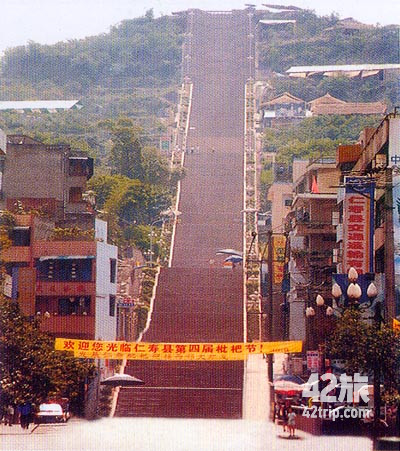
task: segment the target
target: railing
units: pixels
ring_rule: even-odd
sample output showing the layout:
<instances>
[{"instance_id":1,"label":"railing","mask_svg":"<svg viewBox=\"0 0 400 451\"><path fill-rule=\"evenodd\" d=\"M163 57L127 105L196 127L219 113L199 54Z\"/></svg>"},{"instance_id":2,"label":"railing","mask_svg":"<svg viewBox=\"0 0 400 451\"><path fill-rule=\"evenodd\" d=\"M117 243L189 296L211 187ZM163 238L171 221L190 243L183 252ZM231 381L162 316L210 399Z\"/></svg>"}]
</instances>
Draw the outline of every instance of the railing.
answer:
<instances>
[{"instance_id":1,"label":"railing","mask_svg":"<svg viewBox=\"0 0 400 451\"><path fill-rule=\"evenodd\" d=\"M255 272L259 272L259 267L257 224L258 196L257 173L257 159L255 125L255 112L256 110L253 79L250 79L245 86L245 119L244 130L245 134L244 163L244 181L243 222L244 226L243 231L243 255L244 277L244 288L243 288L245 303L245 338L249 341L261 339L261 318L260 281L257 276L257 286L256 290L247 290L253 283L250 279ZM246 314L251 312L251 316Z\"/></svg>"}]
</instances>

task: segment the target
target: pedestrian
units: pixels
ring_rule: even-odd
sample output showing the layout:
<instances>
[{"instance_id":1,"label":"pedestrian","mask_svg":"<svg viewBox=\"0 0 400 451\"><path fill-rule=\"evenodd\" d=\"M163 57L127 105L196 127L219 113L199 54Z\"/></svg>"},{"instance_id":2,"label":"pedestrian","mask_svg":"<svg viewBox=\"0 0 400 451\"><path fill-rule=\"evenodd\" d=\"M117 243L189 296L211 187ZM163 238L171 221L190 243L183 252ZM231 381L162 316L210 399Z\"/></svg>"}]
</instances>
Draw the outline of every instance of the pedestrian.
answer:
<instances>
[{"instance_id":1,"label":"pedestrian","mask_svg":"<svg viewBox=\"0 0 400 451\"><path fill-rule=\"evenodd\" d=\"M296 414L291 407L289 410L287 417L287 422L289 431L289 435L290 437L294 437L295 435L295 422Z\"/></svg>"},{"instance_id":2,"label":"pedestrian","mask_svg":"<svg viewBox=\"0 0 400 451\"><path fill-rule=\"evenodd\" d=\"M191 146L191 154L195 153L194 152L194 146Z\"/></svg>"},{"instance_id":3,"label":"pedestrian","mask_svg":"<svg viewBox=\"0 0 400 451\"><path fill-rule=\"evenodd\" d=\"M288 410L285 404L284 403L281 407L280 412L280 417L282 421L283 431L284 432L286 432L286 429L288 425Z\"/></svg>"},{"instance_id":4,"label":"pedestrian","mask_svg":"<svg viewBox=\"0 0 400 451\"><path fill-rule=\"evenodd\" d=\"M32 406L30 402L26 402L24 403L18 407L18 411L20 416L20 424L22 429L29 429L29 426L31 422Z\"/></svg>"},{"instance_id":5,"label":"pedestrian","mask_svg":"<svg viewBox=\"0 0 400 451\"><path fill-rule=\"evenodd\" d=\"M196 152L199 153L200 152L200 148L198 145L196 148Z\"/></svg>"},{"instance_id":6,"label":"pedestrian","mask_svg":"<svg viewBox=\"0 0 400 451\"><path fill-rule=\"evenodd\" d=\"M15 411L13 406L11 405L13 404L8 404L6 408L5 417L5 425L7 425L11 427L14 421L14 417Z\"/></svg>"}]
</instances>

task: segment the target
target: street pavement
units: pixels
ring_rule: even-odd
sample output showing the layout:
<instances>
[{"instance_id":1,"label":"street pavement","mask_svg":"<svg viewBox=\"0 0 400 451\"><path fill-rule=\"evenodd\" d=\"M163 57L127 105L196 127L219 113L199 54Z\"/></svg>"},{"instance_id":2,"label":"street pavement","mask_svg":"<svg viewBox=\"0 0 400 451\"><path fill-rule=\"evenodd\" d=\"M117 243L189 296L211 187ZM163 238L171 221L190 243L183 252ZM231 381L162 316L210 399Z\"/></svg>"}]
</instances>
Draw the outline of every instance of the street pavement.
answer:
<instances>
[{"instance_id":1,"label":"street pavement","mask_svg":"<svg viewBox=\"0 0 400 451\"><path fill-rule=\"evenodd\" d=\"M72 419L67 424L31 426L29 432L24 431L17 424L10 428L4 425L0 426L0 450L15 451L104 451L257 451L348 451L349 447L354 451L372 451L372 441L364 437L336 436L313 436L301 431L296 431L297 439L287 439L287 433L282 433L282 428L269 421L269 384L267 378L267 365L262 356L252 356L246 363L243 409L244 418L239 420L147 418L118 418L106 419L90 422L82 420Z\"/></svg>"},{"instance_id":2,"label":"street pavement","mask_svg":"<svg viewBox=\"0 0 400 451\"><path fill-rule=\"evenodd\" d=\"M281 428L263 420L160 419L154 418L115 418L91 422L81 421L71 421L61 428L56 425L40 426L31 434L1 435L0 450L15 451L95 451L222 451L308 451L312 450L325 451L348 451L349 447L354 451L372 451L372 444L370 440L362 437L315 437L301 432L297 433L299 439L293 440L279 437L282 433Z\"/></svg>"}]
</instances>

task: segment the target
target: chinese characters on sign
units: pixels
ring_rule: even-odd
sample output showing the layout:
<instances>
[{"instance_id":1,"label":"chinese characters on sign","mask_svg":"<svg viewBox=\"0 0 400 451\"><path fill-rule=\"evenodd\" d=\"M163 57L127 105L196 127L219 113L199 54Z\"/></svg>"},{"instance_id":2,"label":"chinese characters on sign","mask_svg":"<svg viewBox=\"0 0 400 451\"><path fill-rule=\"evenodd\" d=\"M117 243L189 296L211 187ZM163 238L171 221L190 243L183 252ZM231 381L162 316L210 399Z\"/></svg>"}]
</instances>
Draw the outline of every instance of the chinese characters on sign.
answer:
<instances>
[{"instance_id":1,"label":"chinese characters on sign","mask_svg":"<svg viewBox=\"0 0 400 451\"><path fill-rule=\"evenodd\" d=\"M369 177L345 177L345 184L346 188L344 204L343 219L344 237L343 272L347 272L350 267L354 267L359 274L364 274L369 272L373 272L373 261L372 257L373 253L374 195L375 183Z\"/></svg>"},{"instance_id":2,"label":"chinese characters on sign","mask_svg":"<svg viewBox=\"0 0 400 451\"><path fill-rule=\"evenodd\" d=\"M285 254L286 239L285 235L272 235L273 243L273 283L278 284L282 283L284 274Z\"/></svg>"},{"instance_id":3,"label":"chinese characters on sign","mask_svg":"<svg viewBox=\"0 0 400 451\"><path fill-rule=\"evenodd\" d=\"M302 346L302 341L270 342L242 343L153 343L131 342L115 342L88 340L79 340L64 338L57 338L55 342L55 349L61 351L66 351L73 352L75 357L88 358L143 360L204 360L208 361L231 360L244 360L251 354L288 353L301 352Z\"/></svg>"},{"instance_id":4,"label":"chinese characters on sign","mask_svg":"<svg viewBox=\"0 0 400 451\"><path fill-rule=\"evenodd\" d=\"M307 369L308 369L312 372L319 371L320 365L320 356L318 351L307 351Z\"/></svg>"}]
</instances>

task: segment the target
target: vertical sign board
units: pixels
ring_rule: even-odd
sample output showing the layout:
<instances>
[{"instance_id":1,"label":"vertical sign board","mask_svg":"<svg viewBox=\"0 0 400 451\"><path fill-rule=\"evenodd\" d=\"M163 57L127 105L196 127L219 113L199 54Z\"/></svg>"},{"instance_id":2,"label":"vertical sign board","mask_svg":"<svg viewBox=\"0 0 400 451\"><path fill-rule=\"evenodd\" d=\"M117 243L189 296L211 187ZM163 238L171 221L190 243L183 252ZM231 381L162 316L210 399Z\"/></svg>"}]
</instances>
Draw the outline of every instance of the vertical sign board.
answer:
<instances>
[{"instance_id":1,"label":"vertical sign board","mask_svg":"<svg viewBox=\"0 0 400 451\"><path fill-rule=\"evenodd\" d=\"M344 245L343 254L343 272L347 273L350 267L354 267L359 274L364 274L369 272L373 272L373 246L374 224L374 202L375 182L368 177L364 176L356 177L345 177L345 194L343 214L343 241Z\"/></svg>"},{"instance_id":2,"label":"vertical sign board","mask_svg":"<svg viewBox=\"0 0 400 451\"><path fill-rule=\"evenodd\" d=\"M312 372L319 372L320 368L320 358L319 351L307 351L307 369L308 369Z\"/></svg>"},{"instance_id":3,"label":"vertical sign board","mask_svg":"<svg viewBox=\"0 0 400 451\"><path fill-rule=\"evenodd\" d=\"M282 234L272 235L273 241L273 284L281 284L283 280L284 273L285 255L286 239L285 235Z\"/></svg>"},{"instance_id":4,"label":"vertical sign board","mask_svg":"<svg viewBox=\"0 0 400 451\"><path fill-rule=\"evenodd\" d=\"M388 167L392 168L392 183L393 213L394 249L394 259L395 279L396 293L398 293L400 289L400 118L396 117L389 119L389 156Z\"/></svg>"}]
</instances>

